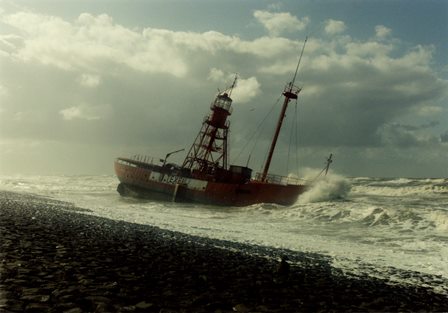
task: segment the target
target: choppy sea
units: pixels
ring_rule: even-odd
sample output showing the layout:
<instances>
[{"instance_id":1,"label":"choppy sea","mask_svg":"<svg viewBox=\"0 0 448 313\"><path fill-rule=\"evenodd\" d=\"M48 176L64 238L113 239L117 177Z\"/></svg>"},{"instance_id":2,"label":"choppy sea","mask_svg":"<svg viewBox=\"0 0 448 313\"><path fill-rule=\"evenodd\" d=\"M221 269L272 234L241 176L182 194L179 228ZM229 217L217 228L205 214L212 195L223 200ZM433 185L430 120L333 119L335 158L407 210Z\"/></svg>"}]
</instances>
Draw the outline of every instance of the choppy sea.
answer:
<instances>
[{"instance_id":1,"label":"choppy sea","mask_svg":"<svg viewBox=\"0 0 448 313\"><path fill-rule=\"evenodd\" d=\"M341 270L347 275L366 275L383 279L393 283L428 286L438 292L448 294L448 179L371 178L367 177L347 178L332 174L315 181L309 191L302 195L294 206L286 207L269 204L261 204L244 207L220 207L207 205L164 202L121 197L116 191L117 177L112 176L0 176L0 190L35 194L72 203L77 206L88 209L86 213L112 219L157 226L162 228L204 237L319 254L330 257L333 266Z\"/></svg>"}]
</instances>

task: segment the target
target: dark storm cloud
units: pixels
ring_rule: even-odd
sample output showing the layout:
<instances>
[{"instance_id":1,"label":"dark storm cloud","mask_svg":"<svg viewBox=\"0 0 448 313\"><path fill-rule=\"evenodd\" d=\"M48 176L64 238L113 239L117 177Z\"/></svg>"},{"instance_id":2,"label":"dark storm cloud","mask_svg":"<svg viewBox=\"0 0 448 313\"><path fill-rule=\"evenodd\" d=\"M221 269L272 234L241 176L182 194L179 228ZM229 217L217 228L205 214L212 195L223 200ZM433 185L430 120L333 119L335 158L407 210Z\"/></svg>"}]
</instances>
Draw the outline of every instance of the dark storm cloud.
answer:
<instances>
[{"instance_id":1,"label":"dark storm cloud","mask_svg":"<svg viewBox=\"0 0 448 313\"><path fill-rule=\"evenodd\" d=\"M425 124L418 125L414 125L396 124L394 125L397 127L407 131L412 131L421 130L425 129L432 128L440 124L440 123L436 121L432 121Z\"/></svg>"},{"instance_id":2,"label":"dark storm cloud","mask_svg":"<svg viewBox=\"0 0 448 313\"><path fill-rule=\"evenodd\" d=\"M439 140L436 135L427 135L421 132L422 129L426 129L433 126L423 125L417 126L394 124L387 124L382 127L378 130L378 134L383 144L398 146L403 147L409 147L432 144L437 144Z\"/></svg>"}]
</instances>

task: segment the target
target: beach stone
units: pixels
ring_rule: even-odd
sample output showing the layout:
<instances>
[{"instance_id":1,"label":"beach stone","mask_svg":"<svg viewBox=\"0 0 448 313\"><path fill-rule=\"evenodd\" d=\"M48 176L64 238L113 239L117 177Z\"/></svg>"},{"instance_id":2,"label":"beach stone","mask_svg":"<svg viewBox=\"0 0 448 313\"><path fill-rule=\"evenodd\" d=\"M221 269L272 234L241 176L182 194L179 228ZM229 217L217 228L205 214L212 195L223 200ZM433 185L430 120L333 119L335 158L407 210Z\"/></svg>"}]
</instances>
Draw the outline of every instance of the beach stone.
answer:
<instances>
[{"instance_id":1,"label":"beach stone","mask_svg":"<svg viewBox=\"0 0 448 313\"><path fill-rule=\"evenodd\" d=\"M233 311L237 312L241 312L245 313L246 312L250 312L250 309L244 304L238 304L233 307Z\"/></svg>"},{"instance_id":2,"label":"beach stone","mask_svg":"<svg viewBox=\"0 0 448 313\"><path fill-rule=\"evenodd\" d=\"M83 313L83 310L81 308L77 307L73 308L63 311L63 313Z\"/></svg>"},{"instance_id":3,"label":"beach stone","mask_svg":"<svg viewBox=\"0 0 448 313\"><path fill-rule=\"evenodd\" d=\"M256 311L261 312L269 312L269 308L267 306L263 305L259 305L256 307Z\"/></svg>"},{"instance_id":4,"label":"beach stone","mask_svg":"<svg viewBox=\"0 0 448 313\"><path fill-rule=\"evenodd\" d=\"M36 302L43 302L41 303L48 302L50 298L50 296L48 295L44 295L35 294L31 295L23 295L20 299L25 301Z\"/></svg>"},{"instance_id":5,"label":"beach stone","mask_svg":"<svg viewBox=\"0 0 448 313\"><path fill-rule=\"evenodd\" d=\"M108 303L112 301L108 298L103 296L88 296L84 299L86 299L93 302L94 303Z\"/></svg>"},{"instance_id":6,"label":"beach stone","mask_svg":"<svg viewBox=\"0 0 448 313\"><path fill-rule=\"evenodd\" d=\"M40 303L31 303L25 306L25 312L44 312L49 310L50 306L46 304Z\"/></svg>"},{"instance_id":7,"label":"beach stone","mask_svg":"<svg viewBox=\"0 0 448 313\"><path fill-rule=\"evenodd\" d=\"M135 308L140 309L147 309L153 306L153 304L151 303L149 303L145 301L142 301L140 302L136 304L135 303Z\"/></svg>"},{"instance_id":8,"label":"beach stone","mask_svg":"<svg viewBox=\"0 0 448 313\"><path fill-rule=\"evenodd\" d=\"M109 290L112 289L116 289L118 286L118 284L115 280L114 282L106 283L104 283L101 287L101 289Z\"/></svg>"},{"instance_id":9,"label":"beach stone","mask_svg":"<svg viewBox=\"0 0 448 313\"><path fill-rule=\"evenodd\" d=\"M104 303L99 303L96 307L94 311L96 313L110 312L110 309L108 305Z\"/></svg>"}]
</instances>

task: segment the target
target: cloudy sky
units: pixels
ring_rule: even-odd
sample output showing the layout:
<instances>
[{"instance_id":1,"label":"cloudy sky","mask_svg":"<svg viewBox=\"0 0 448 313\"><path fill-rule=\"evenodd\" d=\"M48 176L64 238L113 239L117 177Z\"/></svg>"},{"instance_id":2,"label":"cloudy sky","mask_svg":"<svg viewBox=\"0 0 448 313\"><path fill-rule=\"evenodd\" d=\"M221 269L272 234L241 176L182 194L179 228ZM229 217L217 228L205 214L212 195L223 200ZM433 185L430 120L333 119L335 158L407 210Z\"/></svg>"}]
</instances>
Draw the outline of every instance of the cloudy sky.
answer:
<instances>
[{"instance_id":1,"label":"cloudy sky","mask_svg":"<svg viewBox=\"0 0 448 313\"><path fill-rule=\"evenodd\" d=\"M282 174L310 168L321 168L328 153L336 155L332 170L348 176L415 177L448 177L448 1L428 0L365 0L292 1L138 0L0 0L0 174L112 174L114 157L138 154L159 158L168 152L191 146L216 92L230 85L236 72L239 78L237 87L232 95L234 99L230 140L232 163L244 164L251 153L251 167L259 171L270 141L280 105L277 101L286 83L291 80L304 40L308 36L296 83L303 88L297 103L291 103L273 162L273 171ZM296 151L291 142L298 143L298 160L287 161ZM180 162L186 155L181 153L172 159ZM294 119L297 115L298 121L296 137Z\"/></svg>"}]
</instances>

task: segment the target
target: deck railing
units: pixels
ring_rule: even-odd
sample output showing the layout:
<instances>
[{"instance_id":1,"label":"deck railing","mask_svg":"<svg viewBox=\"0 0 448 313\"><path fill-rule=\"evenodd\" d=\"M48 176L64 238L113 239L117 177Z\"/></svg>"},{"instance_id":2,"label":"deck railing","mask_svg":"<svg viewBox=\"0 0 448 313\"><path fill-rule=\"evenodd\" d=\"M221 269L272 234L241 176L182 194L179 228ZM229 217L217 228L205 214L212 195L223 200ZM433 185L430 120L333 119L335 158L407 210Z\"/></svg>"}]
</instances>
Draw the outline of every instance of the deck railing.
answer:
<instances>
[{"instance_id":1,"label":"deck railing","mask_svg":"<svg viewBox=\"0 0 448 313\"><path fill-rule=\"evenodd\" d=\"M296 178L297 177L284 176L272 174L268 174L265 179L265 182L270 183L272 183L284 185L300 185L305 183L306 182L302 179ZM260 181L262 180L262 173L256 173L255 178L255 180Z\"/></svg>"},{"instance_id":2,"label":"deck railing","mask_svg":"<svg viewBox=\"0 0 448 313\"><path fill-rule=\"evenodd\" d=\"M118 162L123 163L125 163L131 166L137 166L138 164L143 165L153 165L158 163L159 160L160 159L145 155L133 155L132 157L126 158L120 157L122 158L117 158ZM153 162L156 161L155 163Z\"/></svg>"}]
</instances>

